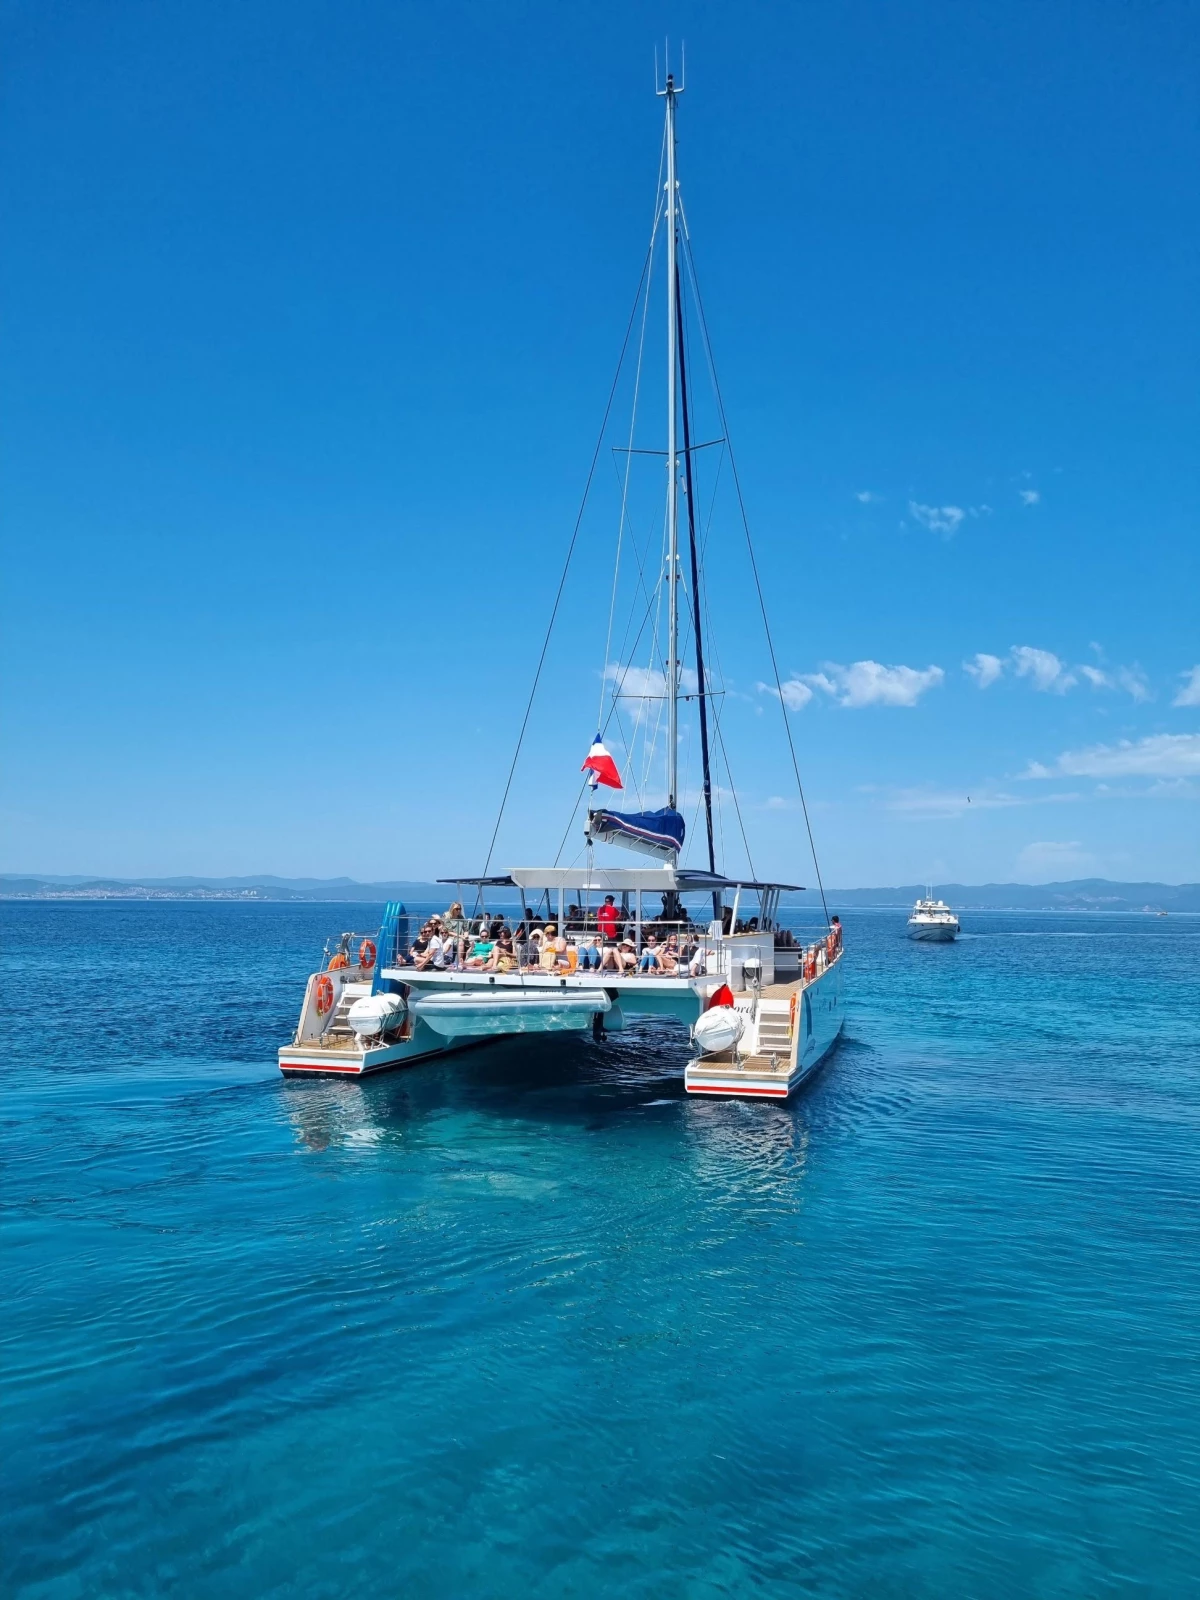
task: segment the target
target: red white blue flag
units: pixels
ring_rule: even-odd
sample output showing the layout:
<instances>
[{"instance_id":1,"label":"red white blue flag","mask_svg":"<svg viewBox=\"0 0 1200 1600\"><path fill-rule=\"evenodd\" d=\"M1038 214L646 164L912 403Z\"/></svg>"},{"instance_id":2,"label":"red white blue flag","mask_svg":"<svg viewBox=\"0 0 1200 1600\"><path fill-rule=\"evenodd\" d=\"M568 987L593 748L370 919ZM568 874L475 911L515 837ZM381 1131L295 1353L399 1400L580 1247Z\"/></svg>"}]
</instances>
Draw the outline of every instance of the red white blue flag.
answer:
<instances>
[{"instance_id":1,"label":"red white blue flag","mask_svg":"<svg viewBox=\"0 0 1200 1600\"><path fill-rule=\"evenodd\" d=\"M580 771L591 772L593 785L602 784L617 789L624 788L614 759L601 742L600 735L598 734L582 766Z\"/></svg>"}]
</instances>

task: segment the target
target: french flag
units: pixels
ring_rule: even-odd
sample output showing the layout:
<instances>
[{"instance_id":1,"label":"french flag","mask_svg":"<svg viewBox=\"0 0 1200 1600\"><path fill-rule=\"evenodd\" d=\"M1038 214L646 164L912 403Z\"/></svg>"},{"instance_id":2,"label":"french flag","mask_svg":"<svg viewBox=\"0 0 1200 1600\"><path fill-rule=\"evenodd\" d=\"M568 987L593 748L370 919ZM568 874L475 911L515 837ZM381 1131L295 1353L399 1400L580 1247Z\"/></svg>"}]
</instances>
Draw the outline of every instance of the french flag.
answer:
<instances>
[{"instance_id":1,"label":"french flag","mask_svg":"<svg viewBox=\"0 0 1200 1600\"><path fill-rule=\"evenodd\" d=\"M622 789L623 785L614 759L604 746L598 733L594 742L582 766L580 771L591 772L593 785L603 784L616 789Z\"/></svg>"}]
</instances>

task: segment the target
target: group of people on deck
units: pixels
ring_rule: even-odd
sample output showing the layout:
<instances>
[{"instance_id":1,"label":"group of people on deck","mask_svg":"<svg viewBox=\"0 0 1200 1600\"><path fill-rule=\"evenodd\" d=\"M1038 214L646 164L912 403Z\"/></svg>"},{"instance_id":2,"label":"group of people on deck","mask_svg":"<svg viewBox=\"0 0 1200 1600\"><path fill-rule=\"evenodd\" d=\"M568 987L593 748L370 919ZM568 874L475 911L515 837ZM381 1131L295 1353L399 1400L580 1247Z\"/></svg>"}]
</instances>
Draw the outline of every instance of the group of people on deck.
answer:
<instances>
[{"instance_id":1,"label":"group of people on deck","mask_svg":"<svg viewBox=\"0 0 1200 1600\"><path fill-rule=\"evenodd\" d=\"M706 969L706 949L691 930L673 931L646 929L640 951L623 914L610 894L594 915L583 916L578 907L570 906L564 926L527 910L513 929L502 914L468 919L460 902L453 903L443 915L430 918L422 927L402 962L418 970L552 973L609 972L619 976L698 976Z\"/></svg>"}]
</instances>

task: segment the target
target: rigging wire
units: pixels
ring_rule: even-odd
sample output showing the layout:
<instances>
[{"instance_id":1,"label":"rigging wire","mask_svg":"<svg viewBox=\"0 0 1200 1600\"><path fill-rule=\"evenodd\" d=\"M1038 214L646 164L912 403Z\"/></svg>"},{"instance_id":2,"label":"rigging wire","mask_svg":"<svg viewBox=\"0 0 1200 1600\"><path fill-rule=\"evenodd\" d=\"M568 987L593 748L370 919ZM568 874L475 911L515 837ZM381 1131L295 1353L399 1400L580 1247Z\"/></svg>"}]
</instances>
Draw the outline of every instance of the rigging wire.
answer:
<instances>
[{"instance_id":1,"label":"rigging wire","mask_svg":"<svg viewBox=\"0 0 1200 1600\"><path fill-rule=\"evenodd\" d=\"M557 618L604 438L643 288L650 268L653 242L653 236L642 269L592 457L579 507L522 721L514 754L507 776L494 829L490 840L482 876L487 877L496 843L547 654L554 626ZM477 891L477 903L482 892Z\"/></svg>"},{"instance_id":2,"label":"rigging wire","mask_svg":"<svg viewBox=\"0 0 1200 1600\"><path fill-rule=\"evenodd\" d=\"M598 713L598 720L603 716L606 674L608 668L618 588L623 537L626 525L630 476L634 457L633 448L643 363L644 345L650 302L653 266L653 255L662 213L661 203L656 210L650 242L650 263L642 304L642 314L624 475L622 485L616 552L605 646Z\"/></svg>"},{"instance_id":3,"label":"rigging wire","mask_svg":"<svg viewBox=\"0 0 1200 1600\"><path fill-rule=\"evenodd\" d=\"M729 780L729 791L735 810L748 865L752 876L756 879L758 875L754 867L747 836L732 775L721 726L721 714L718 709L714 714L714 730L720 746L727 776Z\"/></svg>"},{"instance_id":4,"label":"rigging wire","mask_svg":"<svg viewBox=\"0 0 1200 1600\"><path fill-rule=\"evenodd\" d=\"M685 246L683 253L686 260L722 428L729 454L730 468L736 495L769 652L774 680L803 814L825 920L829 924L829 913L789 718L786 704L757 561L750 532L749 522L728 427L701 295L699 289L691 247L685 224L683 231Z\"/></svg>"}]
</instances>

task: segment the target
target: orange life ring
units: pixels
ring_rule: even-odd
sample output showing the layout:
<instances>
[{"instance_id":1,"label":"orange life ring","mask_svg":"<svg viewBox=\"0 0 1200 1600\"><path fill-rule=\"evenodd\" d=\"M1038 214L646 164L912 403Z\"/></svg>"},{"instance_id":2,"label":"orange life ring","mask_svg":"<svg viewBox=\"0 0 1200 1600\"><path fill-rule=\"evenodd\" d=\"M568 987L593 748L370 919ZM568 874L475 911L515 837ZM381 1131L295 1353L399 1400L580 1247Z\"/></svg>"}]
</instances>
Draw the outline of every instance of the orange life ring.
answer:
<instances>
[{"instance_id":1,"label":"orange life ring","mask_svg":"<svg viewBox=\"0 0 1200 1600\"><path fill-rule=\"evenodd\" d=\"M789 1036L794 1036L799 1004L799 992L793 991L790 1002L789 1015Z\"/></svg>"},{"instance_id":2,"label":"orange life ring","mask_svg":"<svg viewBox=\"0 0 1200 1600\"><path fill-rule=\"evenodd\" d=\"M339 952L330 959L327 969L330 971L346 969L349 965L349 960L345 953Z\"/></svg>"},{"instance_id":3,"label":"orange life ring","mask_svg":"<svg viewBox=\"0 0 1200 1600\"><path fill-rule=\"evenodd\" d=\"M377 952L375 943L370 938L364 938L359 948L359 966L365 970L372 969L375 965Z\"/></svg>"},{"instance_id":4,"label":"orange life ring","mask_svg":"<svg viewBox=\"0 0 1200 1600\"><path fill-rule=\"evenodd\" d=\"M323 972L317 979L315 995L316 1008L318 1016L324 1016L332 1008L334 1000L334 990L333 981Z\"/></svg>"},{"instance_id":5,"label":"orange life ring","mask_svg":"<svg viewBox=\"0 0 1200 1600\"><path fill-rule=\"evenodd\" d=\"M810 981L816 976L816 965L815 952L810 948L805 954L803 969L803 976L806 981Z\"/></svg>"}]
</instances>

